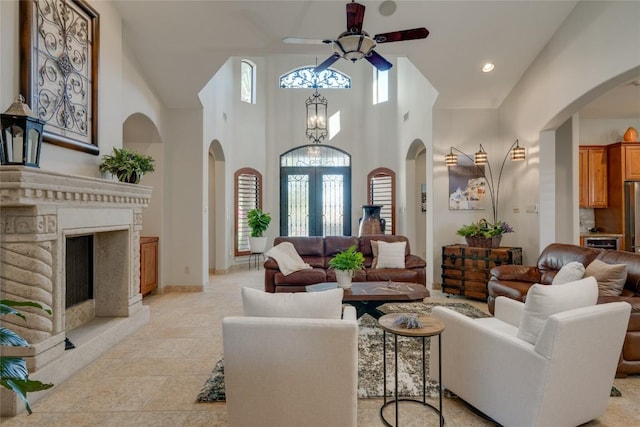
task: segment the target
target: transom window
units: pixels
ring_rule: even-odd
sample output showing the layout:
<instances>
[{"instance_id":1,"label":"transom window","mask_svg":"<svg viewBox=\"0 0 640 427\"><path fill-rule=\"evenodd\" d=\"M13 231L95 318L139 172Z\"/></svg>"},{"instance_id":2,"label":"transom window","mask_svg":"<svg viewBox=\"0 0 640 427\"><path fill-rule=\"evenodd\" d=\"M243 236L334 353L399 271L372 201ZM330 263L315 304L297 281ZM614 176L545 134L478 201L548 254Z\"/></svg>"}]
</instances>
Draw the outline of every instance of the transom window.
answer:
<instances>
[{"instance_id":1,"label":"transom window","mask_svg":"<svg viewBox=\"0 0 640 427\"><path fill-rule=\"evenodd\" d=\"M252 62L248 60L241 60L241 77L240 81L241 85L241 101L244 102L254 104L256 103L255 88L256 79L255 78L255 71L256 65Z\"/></svg>"},{"instance_id":2,"label":"transom window","mask_svg":"<svg viewBox=\"0 0 640 427\"><path fill-rule=\"evenodd\" d=\"M377 104L387 102L389 98L389 91L388 78L389 74L388 70L382 71L374 67L373 70L373 77L374 81L373 86L373 105Z\"/></svg>"},{"instance_id":3,"label":"transom window","mask_svg":"<svg viewBox=\"0 0 640 427\"><path fill-rule=\"evenodd\" d=\"M291 71L281 76L279 84L281 88L322 88L345 89L351 88L351 78L348 76L336 70L329 68L318 73L314 72L315 66L305 66Z\"/></svg>"}]
</instances>

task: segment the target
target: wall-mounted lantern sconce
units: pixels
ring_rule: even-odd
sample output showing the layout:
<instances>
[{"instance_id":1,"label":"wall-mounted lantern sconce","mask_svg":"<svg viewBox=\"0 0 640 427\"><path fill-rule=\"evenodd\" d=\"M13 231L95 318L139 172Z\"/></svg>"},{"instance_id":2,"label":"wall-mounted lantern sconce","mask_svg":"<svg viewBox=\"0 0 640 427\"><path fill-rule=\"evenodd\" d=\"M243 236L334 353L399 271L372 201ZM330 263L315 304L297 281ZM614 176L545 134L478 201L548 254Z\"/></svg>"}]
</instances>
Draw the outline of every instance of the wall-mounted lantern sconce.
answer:
<instances>
[{"instance_id":1,"label":"wall-mounted lantern sconce","mask_svg":"<svg viewBox=\"0 0 640 427\"><path fill-rule=\"evenodd\" d=\"M0 115L0 163L3 165L20 165L34 167L39 167L39 163L43 133L43 128L46 122L38 118L31 110L25 102L25 98L20 94L6 112Z\"/></svg>"}]
</instances>

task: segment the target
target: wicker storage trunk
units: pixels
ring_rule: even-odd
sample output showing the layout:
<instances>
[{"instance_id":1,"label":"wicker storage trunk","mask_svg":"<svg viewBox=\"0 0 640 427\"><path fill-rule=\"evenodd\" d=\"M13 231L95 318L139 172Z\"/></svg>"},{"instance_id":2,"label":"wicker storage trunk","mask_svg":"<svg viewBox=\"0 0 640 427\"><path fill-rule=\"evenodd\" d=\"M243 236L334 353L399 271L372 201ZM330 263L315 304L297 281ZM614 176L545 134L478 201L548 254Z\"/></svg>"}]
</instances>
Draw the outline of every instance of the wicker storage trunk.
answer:
<instances>
[{"instance_id":1,"label":"wicker storage trunk","mask_svg":"<svg viewBox=\"0 0 640 427\"><path fill-rule=\"evenodd\" d=\"M507 264L522 264L522 249L518 247L501 247L495 248L473 247L466 245L448 245L442 247L442 291L448 294L465 296L477 299L486 300L488 295L487 286L490 276L490 269L496 266Z\"/></svg>"}]
</instances>

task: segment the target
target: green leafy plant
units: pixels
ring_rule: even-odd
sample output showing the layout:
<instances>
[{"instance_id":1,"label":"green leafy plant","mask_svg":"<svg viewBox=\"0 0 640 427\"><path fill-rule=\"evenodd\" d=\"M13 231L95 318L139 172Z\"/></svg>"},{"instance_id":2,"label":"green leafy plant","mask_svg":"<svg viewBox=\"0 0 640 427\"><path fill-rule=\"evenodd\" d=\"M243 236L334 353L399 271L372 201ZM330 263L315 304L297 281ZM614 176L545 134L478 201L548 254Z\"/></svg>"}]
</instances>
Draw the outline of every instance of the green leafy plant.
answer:
<instances>
[{"instance_id":1,"label":"green leafy plant","mask_svg":"<svg viewBox=\"0 0 640 427\"><path fill-rule=\"evenodd\" d=\"M143 155L125 148L120 149L115 147L113 149L113 155L103 155L102 162L99 166L100 172L108 172L117 177L119 181L138 184L145 173L155 171L153 157L147 155Z\"/></svg>"},{"instance_id":2,"label":"green leafy plant","mask_svg":"<svg viewBox=\"0 0 640 427\"><path fill-rule=\"evenodd\" d=\"M329 261L329 266L337 270L349 271L350 270L358 270L364 268L364 263L365 259L362 253L357 251L355 245L352 245L345 251L338 252L334 258Z\"/></svg>"},{"instance_id":3,"label":"green leafy plant","mask_svg":"<svg viewBox=\"0 0 640 427\"><path fill-rule=\"evenodd\" d=\"M39 381L29 379L26 361L21 357L12 357L0 356L0 385L16 393L25 403L28 414L32 413L27 397L27 393L41 391L53 387L53 384L46 384ZM25 315L12 307L32 307L41 309L51 315L52 311L35 302L21 302L9 300L0 300L0 315L14 314L26 321ZM8 328L0 327L0 345L5 346L14 346L29 347L29 343L23 338Z\"/></svg>"},{"instance_id":4,"label":"green leafy plant","mask_svg":"<svg viewBox=\"0 0 640 427\"><path fill-rule=\"evenodd\" d=\"M514 232L514 229L509 224L504 221L498 221L493 224L490 223L484 219L478 220L478 222L463 226L457 230L457 234L466 237L484 237L489 238L508 233Z\"/></svg>"},{"instance_id":5,"label":"green leafy plant","mask_svg":"<svg viewBox=\"0 0 640 427\"><path fill-rule=\"evenodd\" d=\"M251 230L250 234L252 238L253 237L262 237L264 232L266 231L271 221L271 217L269 213L263 213L261 209L255 208L248 212L247 217L247 223Z\"/></svg>"}]
</instances>

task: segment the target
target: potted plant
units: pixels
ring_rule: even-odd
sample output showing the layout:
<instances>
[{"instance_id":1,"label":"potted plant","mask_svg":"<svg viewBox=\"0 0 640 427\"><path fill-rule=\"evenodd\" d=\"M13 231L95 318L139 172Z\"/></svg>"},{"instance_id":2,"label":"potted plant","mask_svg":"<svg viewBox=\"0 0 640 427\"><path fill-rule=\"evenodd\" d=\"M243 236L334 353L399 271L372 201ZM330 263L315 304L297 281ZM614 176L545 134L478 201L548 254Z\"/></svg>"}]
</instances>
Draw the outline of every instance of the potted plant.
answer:
<instances>
[{"instance_id":1,"label":"potted plant","mask_svg":"<svg viewBox=\"0 0 640 427\"><path fill-rule=\"evenodd\" d=\"M499 247L503 234L510 233L514 231L510 225L504 221L498 221L492 224L484 219L478 220L478 222L463 226L456 231L458 235L464 236L469 246L490 248L495 247Z\"/></svg>"},{"instance_id":2,"label":"potted plant","mask_svg":"<svg viewBox=\"0 0 640 427\"><path fill-rule=\"evenodd\" d=\"M339 253L329 261L329 266L335 270L338 286L344 289L350 289L353 276L356 270L364 269L364 257L362 253L357 251L355 245L351 245L346 251L337 252Z\"/></svg>"},{"instance_id":3,"label":"potted plant","mask_svg":"<svg viewBox=\"0 0 640 427\"><path fill-rule=\"evenodd\" d=\"M266 246L267 238L263 234L267 229L271 221L271 217L269 213L264 213L260 208L254 208L247 213L247 223L250 229L249 247L252 253L263 253Z\"/></svg>"},{"instance_id":4,"label":"potted plant","mask_svg":"<svg viewBox=\"0 0 640 427\"><path fill-rule=\"evenodd\" d=\"M154 161L152 157L147 155L143 155L125 148L120 149L113 146L113 155L103 155L102 162L99 166L100 172L108 172L115 176L121 182L138 184L145 173L154 171Z\"/></svg>"},{"instance_id":5,"label":"potted plant","mask_svg":"<svg viewBox=\"0 0 640 427\"><path fill-rule=\"evenodd\" d=\"M28 369L25 359L21 357L0 356L0 385L13 392L23 400L29 414L32 413L27 397L27 393L45 390L53 387L53 384L47 384L34 380L28 379ZM45 308L38 303L26 301L22 302L7 300L0 300L0 315L12 314L26 320L25 316L19 311L13 308L18 306L39 308L51 315L51 310ZM29 343L23 338L11 330L4 327L0 327L0 345L12 347L18 346L25 347L30 347Z\"/></svg>"}]
</instances>

